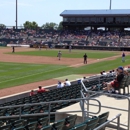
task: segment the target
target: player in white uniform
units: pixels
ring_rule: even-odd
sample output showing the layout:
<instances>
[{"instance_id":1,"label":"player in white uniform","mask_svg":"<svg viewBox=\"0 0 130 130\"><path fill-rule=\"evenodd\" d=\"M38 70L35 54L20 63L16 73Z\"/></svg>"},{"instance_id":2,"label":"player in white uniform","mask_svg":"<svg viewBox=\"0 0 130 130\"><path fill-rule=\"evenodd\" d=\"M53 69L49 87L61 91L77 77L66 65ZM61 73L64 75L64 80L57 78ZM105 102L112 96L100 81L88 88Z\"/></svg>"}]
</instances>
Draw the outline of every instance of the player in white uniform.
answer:
<instances>
[{"instance_id":1,"label":"player in white uniform","mask_svg":"<svg viewBox=\"0 0 130 130\"><path fill-rule=\"evenodd\" d=\"M60 60L62 55L61 51L59 51L57 56L59 59Z\"/></svg>"}]
</instances>

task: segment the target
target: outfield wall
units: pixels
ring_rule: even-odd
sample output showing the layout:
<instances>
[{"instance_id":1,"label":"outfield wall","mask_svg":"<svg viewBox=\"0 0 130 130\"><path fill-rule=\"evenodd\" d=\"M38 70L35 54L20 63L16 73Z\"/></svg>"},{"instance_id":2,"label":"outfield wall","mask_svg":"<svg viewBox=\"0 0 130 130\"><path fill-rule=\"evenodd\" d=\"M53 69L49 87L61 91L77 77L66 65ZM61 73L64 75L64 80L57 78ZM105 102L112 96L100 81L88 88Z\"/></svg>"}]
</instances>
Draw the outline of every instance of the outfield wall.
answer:
<instances>
[{"instance_id":1,"label":"outfield wall","mask_svg":"<svg viewBox=\"0 0 130 130\"><path fill-rule=\"evenodd\" d=\"M72 49L79 49L92 50L103 50L116 51L130 51L130 47L113 47L99 46L82 46L78 45L80 46L72 46ZM69 46L67 45L56 45L55 48L60 49L69 49Z\"/></svg>"},{"instance_id":2,"label":"outfield wall","mask_svg":"<svg viewBox=\"0 0 130 130\"><path fill-rule=\"evenodd\" d=\"M17 44L7 44L7 47L25 47L30 48L30 45Z\"/></svg>"}]
</instances>

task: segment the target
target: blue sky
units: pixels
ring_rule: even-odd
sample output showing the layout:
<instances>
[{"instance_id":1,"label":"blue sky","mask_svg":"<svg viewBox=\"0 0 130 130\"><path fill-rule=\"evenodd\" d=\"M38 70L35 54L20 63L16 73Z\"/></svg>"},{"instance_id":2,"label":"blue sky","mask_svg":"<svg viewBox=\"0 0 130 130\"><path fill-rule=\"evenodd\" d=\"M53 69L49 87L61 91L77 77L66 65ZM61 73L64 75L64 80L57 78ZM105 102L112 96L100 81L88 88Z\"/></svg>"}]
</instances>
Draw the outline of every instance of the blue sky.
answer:
<instances>
[{"instance_id":1,"label":"blue sky","mask_svg":"<svg viewBox=\"0 0 130 130\"><path fill-rule=\"evenodd\" d=\"M61 20L62 22L62 17L59 16L59 14L65 10L74 9L108 9L109 7L109 1L111 0L18 0L18 26L24 25L23 24L24 22L28 20L29 21L36 21L40 27L41 26L47 22L54 22L58 24ZM4 24L7 26L14 26L15 24L15 1L17 0L0 0L1 1L0 4L0 23ZM112 9L129 9L130 7L130 0L112 0Z\"/></svg>"}]
</instances>

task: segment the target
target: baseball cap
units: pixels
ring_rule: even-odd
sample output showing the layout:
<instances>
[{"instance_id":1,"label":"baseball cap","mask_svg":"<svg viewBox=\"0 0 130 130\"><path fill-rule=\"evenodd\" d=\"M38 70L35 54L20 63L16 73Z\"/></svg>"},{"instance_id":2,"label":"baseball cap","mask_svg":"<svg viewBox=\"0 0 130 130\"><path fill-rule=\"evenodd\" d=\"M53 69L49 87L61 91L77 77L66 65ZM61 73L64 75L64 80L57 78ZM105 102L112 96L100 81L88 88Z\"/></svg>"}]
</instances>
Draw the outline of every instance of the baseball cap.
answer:
<instances>
[{"instance_id":1,"label":"baseball cap","mask_svg":"<svg viewBox=\"0 0 130 130\"><path fill-rule=\"evenodd\" d=\"M59 82L58 80L58 84L61 84L60 80Z\"/></svg>"},{"instance_id":2,"label":"baseball cap","mask_svg":"<svg viewBox=\"0 0 130 130\"><path fill-rule=\"evenodd\" d=\"M123 67L121 66L119 66L118 69L123 70Z\"/></svg>"}]
</instances>

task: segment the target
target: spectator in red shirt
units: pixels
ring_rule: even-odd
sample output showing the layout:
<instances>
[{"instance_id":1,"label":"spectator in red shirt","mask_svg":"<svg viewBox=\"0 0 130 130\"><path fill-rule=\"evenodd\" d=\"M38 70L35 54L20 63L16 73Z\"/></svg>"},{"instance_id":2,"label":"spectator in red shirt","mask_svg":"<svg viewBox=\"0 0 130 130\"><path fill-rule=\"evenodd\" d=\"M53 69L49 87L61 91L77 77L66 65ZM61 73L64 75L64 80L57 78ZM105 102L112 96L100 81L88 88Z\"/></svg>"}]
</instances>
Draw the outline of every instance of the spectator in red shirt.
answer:
<instances>
[{"instance_id":1,"label":"spectator in red shirt","mask_svg":"<svg viewBox=\"0 0 130 130\"><path fill-rule=\"evenodd\" d=\"M39 88L37 92L38 93L42 93L50 90L42 88L42 86L37 87Z\"/></svg>"},{"instance_id":2,"label":"spectator in red shirt","mask_svg":"<svg viewBox=\"0 0 130 130\"><path fill-rule=\"evenodd\" d=\"M39 88L37 92L38 93L42 93L46 91L44 90L46 89L42 88L42 86L37 87Z\"/></svg>"},{"instance_id":3,"label":"spectator in red shirt","mask_svg":"<svg viewBox=\"0 0 130 130\"><path fill-rule=\"evenodd\" d=\"M34 90L31 90L30 95L31 96L35 95Z\"/></svg>"}]
</instances>

